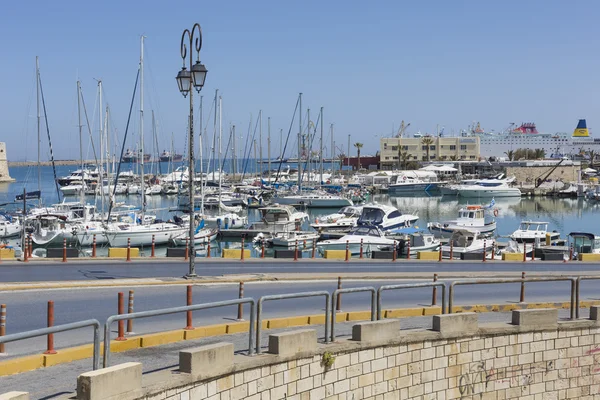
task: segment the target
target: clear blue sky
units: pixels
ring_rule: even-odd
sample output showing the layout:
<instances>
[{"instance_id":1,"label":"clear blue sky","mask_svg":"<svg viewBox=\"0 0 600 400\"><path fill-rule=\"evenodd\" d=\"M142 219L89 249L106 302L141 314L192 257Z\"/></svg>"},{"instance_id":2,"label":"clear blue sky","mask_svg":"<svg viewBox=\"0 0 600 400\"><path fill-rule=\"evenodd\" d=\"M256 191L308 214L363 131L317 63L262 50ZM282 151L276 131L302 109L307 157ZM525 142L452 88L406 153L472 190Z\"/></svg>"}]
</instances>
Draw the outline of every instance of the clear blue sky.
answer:
<instances>
[{"instance_id":1,"label":"clear blue sky","mask_svg":"<svg viewBox=\"0 0 600 400\"><path fill-rule=\"evenodd\" d=\"M62 1L12 2L4 5L0 18L1 56L0 71L0 140L7 143L9 160L35 159L35 55L39 56L55 156L60 159L78 157L76 78L81 78L89 119L93 119L97 78L102 79L112 114L113 128L123 135L139 58L139 35L146 35L146 143L151 142L151 109L158 115L161 149L169 146L172 131L175 135L176 148L182 152L187 120L187 102L178 92L174 78L181 65L179 45L182 30L198 22L202 25L204 42L201 57L209 72L203 93L207 112L216 87L222 92L224 133L235 123L239 136L246 133L251 114L255 120L260 108L266 117L271 116L273 137L282 128L287 131L299 91L304 93L304 109L310 106L313 117L323 105L326 124L335 123L337 145L346 146L347 136L364 143L363 155L377 151L380 137L389 136L402 120L412 123L409 132L434 132L437 124L457 133L477 119L485 129L503 130L512 122L535 121L540 132L572 131L578 118L586 118L593 133L600 124L599 77L600 2L589 0L571 2L550 0L488 2L484 1L383 1L375 2L353 1L267 1L171 2L106 1L100 2ZM48 159L47 140L43 138L42 159ZM86 139L85 156L90 156ZM278 150L278 137L272 143Z\"/></svg>"}]
</instances>

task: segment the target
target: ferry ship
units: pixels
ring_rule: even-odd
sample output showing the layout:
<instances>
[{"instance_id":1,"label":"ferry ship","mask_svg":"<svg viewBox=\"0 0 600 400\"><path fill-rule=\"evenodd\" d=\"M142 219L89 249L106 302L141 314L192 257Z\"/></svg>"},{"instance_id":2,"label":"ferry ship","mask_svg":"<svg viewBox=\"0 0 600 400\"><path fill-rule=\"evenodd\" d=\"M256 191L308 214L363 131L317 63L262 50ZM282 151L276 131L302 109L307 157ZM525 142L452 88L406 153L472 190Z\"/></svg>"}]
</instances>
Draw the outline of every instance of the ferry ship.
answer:
<instances>
[{"instance_id":1,"label":"ferry ship","mask_svg":"<svg viewBox=\"0 0 600 400\"><path fill-rule=\"evenodd\" d=\"M479 124L471 131L470 135L479 136L480 140L480 155L483 157L506 157L507 152L519 149L544 149L546 158L559 158L563 156L570 156L579 155L589 151L600 152L600 138L592 138L589 133L585 119L580 119L571 136L569 136L565 133L559 133L551 134L538 132L534 122L523 123L518 127L502 134L486 133L481 129Z\"/></svg>"}]
</instances>

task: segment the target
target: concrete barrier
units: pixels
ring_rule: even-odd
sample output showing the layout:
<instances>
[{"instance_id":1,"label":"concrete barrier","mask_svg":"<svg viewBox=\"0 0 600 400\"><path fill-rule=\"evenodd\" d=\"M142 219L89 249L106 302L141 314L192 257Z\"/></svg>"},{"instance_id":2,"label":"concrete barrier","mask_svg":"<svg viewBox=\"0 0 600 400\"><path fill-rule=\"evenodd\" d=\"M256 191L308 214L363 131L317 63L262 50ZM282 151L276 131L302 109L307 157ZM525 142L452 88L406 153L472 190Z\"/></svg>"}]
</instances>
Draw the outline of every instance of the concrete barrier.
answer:
<instances>
[{"instance_id":1,"label":"concrete barrier","mask_svg":"<svg viewBox=\"0 0 600 400\"><path fill-rule=\"evenodd\" d=\"M478 252L474 253L460 253L460 258L461 260L478 261L482 261L483 259L483 252L480 253Z\"/></svg>"},{"instance_id":2,"label":"concrete barrier","mask_svg":"<svg viewBox=\"0 0 600 400\"><path fill-rule=\"evenodd\" d=\"M356 341L371 342L378 342L390 340L398 336L400 329L400 320L379 320L381 321L363 322L353 325L352 330L352 340Z\"/></svg>"},{"instance_id":3,"label":"concrete barrier","mask_svg":"<svg viewBox=\"0 0 600 400\"><path fill-rule=\"evenodd\" d=\"M578 258L579 261L594 262L599 262L600 260L600 254L594 253L579 253Z\"/></svg>"},{"instance_id":4,"label":"concrete barrier","mask_svg":"<svg viewBox=\"0 0 600 400\"><path fill-rule=\"evenodd\" d=\"M242 249L223 249L222 252L222 258L231 259L241 259L241 254ZM251 257L251 253L250 249L244 249L244 259L248 259Z\"/></svg>"},{"instance_id":5,"label":"concrete barrier","mask_svg":"<svg viewBox=\"0 0 600 400\"><path fill-rule=\"evenodd\" d=\"M141 394L142 374L142 363L129 362L85 373L81 375L77 378L77 400L123 400L135 398Z\"/></svg>"},{"instance_id":6,"label":"concrete barrier","mask_svg":"<svg viewBox=\"0 0 600 400\"><path fill-rule=\"evenodd\" d=\"M127 256L127 248L112 248L112 247L108 249L108 257L111 258L126 258ZM139 257L139 248L130 247L130 257L133 258L135 257Z\"/></svg>"},{"instance_id":7,"label":"concrete barrier","mask_svg":"<svg viewBox=\"0 0 600 400\"><path fill-rule=\"evenodd\" d=\"M187 249L184 247L180 247L178 248L167 248L166 257L173 258L183 258L185 257L185 253Z\"/></svg>"},{"instance_id":8,"label":"concrete barrier","mask_svg":"<svg viewBox=\"0 0 600 400\"><path fill-rule=\"evenodd\" d=\"M293 259L295 256L296 250L294 249L287 249L285 250L275 250L274 253L274 258L279 259ZM297 258L302 258L302 251L300 245L299 246L297 253Z\"/></svg>"},{"instance_id":9,"label":"concrete barrier","mask_svg":"<svg viewBox=\"0 0 600 400\"><path fill-rule=\"evenodd\" d=\"M393 251L372 251L371 254L371 258L374 259L385 259L389 260L393 259Z\"/></svg>"},{"instance_id":10,"label":"concrete barrier","mask_svg":"<svg viewBox=\"0 0 600 400\"><path fill-rule=\"evenodd\" d=\"M299 330L269 335L269 353L276 354L283 356L287 356L305 352L312 352L316 350L317 346L317 337L316 330L310 329L305 330Z\"/></svg>"},{"instance_id":11,"label":"concrete barrier","mask_svg":"<svg viewBox=\"0 0 600 400\"><path fill-rule=\"evenodd\" d=\"M324 258L327 259L345 260L346 256L346 250L325 250L324 254ZM351 259L351 255L349 252L349 256Z\"/></svg>"},{"instance_id":12,"label":"concrete barrier","mask_svg":"<svg viewBox=\"0 0 600 400\"><path fill-rule=\"evenodd\" d=\"M512 311L512 324L529 329L556 329L558 322L558 310L553 308L546 308L542 309L537 309L515 310Z\"/></svg>"},{"instance_id":13,"label":"concrete barrier","mask_svg":"<svg viewBox=\"0 0 600 400\"><path fill-rule=\"evenodd\" d=\"M561 253L553 253L543 252L540 257L542 261L563 261L564 257L565 256Z\"/></svg>"},{"instance_id":14,"label":"concrete barrier","mask_svg":"<svg viewBox=\"0 0 600 400\"><path fill-rule=\"evenodd\" d=\"M459 333L470 334L474 333L478 331L478 317L476 313L468 312L467 313L435 315L433 317L433 330L445 334L455 334Z\"/></svg>"},{"instance_id":15,"label":"concrete barrier","mask_svg":"<svg viewBox=\"0 0 600 400\"><path fill-rule=\"evenodd\" d=\"M179 352L179 368L181 372L196 375L203 373L218 374L224 372L233 365L234 353L234 344L225 342L220 342Z\"/></svg>"},{"instance_id":16,"label":"concrete barrier","mask_svg":"<svg viewBox=\"0 0 600 400\"><path fill-rule=\"evenodd\" d=\"M592 306L590 309L590 320L594 320L596 321L600 320L600 306Z\"/></svg>"},{"instance_id":17,"label":"concrete barrier","mask_svg":"<svg viewBox=\"0 0 600 400\"><path fill-rule=\"evenodd\" d=\"M0 249L0 256L2 259L6 259L15 258L15 250L13 249L4 248Z\"/></svg>"},{"instance_id":18,"label":"concrete barrier","mask_svg":"<svg viewBox=\"0 0 600 400\"><path fill-rule=\"evenodd\" d=\"M417 259L424 260L436 260L436 262L439 258L439 252L437 251L420 251L418 252L417 253Z\"/></svg>"},{"instance_id":19,"label":"concrete barrier","mask_svg":"<svg viewBox=\"0 0 600 400\"><path fill-rule=\"evenodd\" d=\"M27 392L11 391L3 394L0 394L0 400L30 400L29 393Z\"/></svg>"},{"instance_id":20,"label":"concrete barrier","mask_svg":"<svg viewBox=\"0 0 600 400\"><path fill-rule=\"evenodd\" d=\"M48 248L46 251L46 258L62 258L63 256L63 251L64 251L62 247L58 248ZM68 258L78 258L79 256L79 251L77 248L69 247L66 250L67 259Z\"/></svg>"},{"instance_id":21,"label":"concrete barrier","mask_svg":"<svg viewBox=\"0 0 600 400\"><path fill-rule=\"evenodd\" d=\"M523 259L523 254L521 253L502 253L502 260L505 261L522 261Z\"/></svg>"}]
</instances>

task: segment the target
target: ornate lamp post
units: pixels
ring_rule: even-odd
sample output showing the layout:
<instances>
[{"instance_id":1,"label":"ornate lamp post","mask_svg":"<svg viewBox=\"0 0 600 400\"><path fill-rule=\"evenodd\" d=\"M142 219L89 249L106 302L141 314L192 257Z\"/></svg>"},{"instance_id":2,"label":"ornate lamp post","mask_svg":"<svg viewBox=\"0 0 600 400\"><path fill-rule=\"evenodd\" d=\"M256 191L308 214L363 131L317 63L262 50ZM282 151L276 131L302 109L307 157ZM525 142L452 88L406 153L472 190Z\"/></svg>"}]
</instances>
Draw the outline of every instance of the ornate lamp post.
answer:
<instances>
[{"instance_id":1,"label":"ornate lamp post","mask_svg":"<svg viewBox=\"0 0 600 400\"><path fill-rule=\"evenodd\" d=\"M207 72L206 67L200 63L200 52L202 45L202 32L199 24L195 23L191 31L187 29L183 30L180 49L183 65L176 78L180 92L186 97L189 93L189 142L188 146L189 150L188 158L189 162L189 169L188 173L189 177L188 187L189 191L189 213L190 217L189 238L189 270L186 278L192 278L197 276L195 272L195 244L194 240L195 232L195 207L194 203L195 187L195 182L194 133L193 116L194 112L193 105L193 90L196 89L199 93L204 85ZM195 65L193 62L192 50L195 50L197 55ZM189 59L189 71L186 67L188 48L190 52Z\"/></svg>"}]
</instances>

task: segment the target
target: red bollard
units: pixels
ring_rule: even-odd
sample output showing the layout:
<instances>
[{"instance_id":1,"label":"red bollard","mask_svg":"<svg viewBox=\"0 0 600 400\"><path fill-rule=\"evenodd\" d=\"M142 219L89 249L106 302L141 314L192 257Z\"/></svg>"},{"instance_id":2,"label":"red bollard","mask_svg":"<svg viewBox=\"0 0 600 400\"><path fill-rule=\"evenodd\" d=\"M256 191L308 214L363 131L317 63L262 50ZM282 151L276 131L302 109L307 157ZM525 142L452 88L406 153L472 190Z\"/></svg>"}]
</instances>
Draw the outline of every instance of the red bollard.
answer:
<instances>
[{"instance_id":1,"label":"red bollard","mask_svg":"<svg viewBox=\"0 0 600 400\"><path fill-rule=\"evenodd\" d=\"M47 326L50 327L54 326L54 302L52 301L48 301L47 312ZM48 355L55 354L57 353L54 349L54 337L52 333L51 333L47 335L47 351L43 353Z\"/></svg>"},{"instance_id":2,"label":"red bollard","mask_svg":"<svg viewBox=\"0 0 600 400\"><path fill-rule=\"evenodd\" d=\"M97 246L96 239L96 234L93 234L92 252L92 258L96 258L96 244Z\"/></svg>"},{"instance_id":3,"label":"red bollard","mask_svg":"<svg viewBox=\"0 0 600 400\"><path fill-rule=\"evenodd\" d=\"M348 262L349 260L349 242L347 239L346 243L345 256L345 261Z\"/></svg>"},{"instance_id":4,"label":"red bollard","mask_svg":"<svg viewBox=\"0 0 600 400\"><path fill-rule=\"evenodd\" d=\"M243 321L243 304L238 304L238 309L237 320L239 321ZM239 284L239 294L238 298L240 299L244 298L244 284L245 283L241 282Z\"/></svg>"},{"instance_id":5,"label":"red bollard","mask_svg":"<svg viewBox=\"0 0 600 400\"><path fill-rule=\"evenodd\" d=\"M66 238L63 238L63 255L62 262L67 262L67 249Z\"/></svg>"},{"instance_id":6,"label":"red bollard","mask_svg":"<svg viewBox=\"0 0 600 400\"><path fill-rule=\"evenodd\" d=\"M569 261L572 261L573 260L573 256L574 252L573 246L570 246L569 253Z\"/></svg>"},{"instance_id":7,"label":"red bollard","mask_svg":"<svg viewBox=\"0 0 600 400\"><path fill-rule=\"evenodd\" d=\"M33 235L29 234L29 244L28 248L29 254L29 258L32 258L33 247L33 243L32 236Z\"/></svg>"},{"instance_id":8,"label":"red bollard","mask_svg":"<svg viewBox=\"0 0 600 400\"><path fill-rule=\"evenodd\" d=\"M481 261L486 262L486 257L487 259L486 254L487 244L487 240L484 240L483 256L483 260Z\"/></svg>"},{"instance_id":9,"label":"red bollard","mask_svg":"<svg viewBox=\"0 0 600 400\"><path fill-rule=\"evenodd\" d=\"M263 238L261 245L261 258L264 258L265 256L265 242Z\"/></svg>"},{"instance_id":10,"label":"red bollard","mask_svg":"<svg viewBox=\"0 0 600 400\"><path fill-rule=\"evenodd\" d=\"M6 304L1 304L0 307L0 337L5 336L6 332ZM0 354L5 352L5 344L1 342L0 347Z\"/></svg>"},{"instance_id":11,"label":"red bollard","mask_svg":"<svg viewBox=\"0 0 600 400\"><path fill-rule=\"evenodd\" d=\"M410 240L407 244L407 257L405 258L410 259ZM394 259L395 261L395 257L394 255Z\"/></svg>"},{"instance_id":12,"label":"red bollard","mask_svg":"<svg viewBox=\"0 0 600 400\"><path fill-rule=\"evenodd\" d=\"M341 294L338 294L336 302L336 312L340 312L341 310ZM338 277L338 284L337 289L342 289L342 278L340 277Z\"/></svg>"},{"instance_id":13,"label":"red bollard","mask_svg":"<svg viewBox=\"0 0 600 400\"><path fill-rule=\"evenodd\" d=\"M442 262L442 249L441 245L439 250L438 261L441 262Z\"/></svg>"},{"instance_id":14,"label":"red bollard","mask_svg":"<svg viewBox=\"0 0 600 400\"><path fill-rule=\"evenodd\" d=\"M521 281L520 301L521 303L525 301L525 283ZM522 276L521 279L525 279L526 272L522 272Z\"/></svg>"},{"instance_id":15,"label":"red bollard","mask_svg":"<svg viewBox=\"0 0 600 400\"><path fill-rule=\"evenodd\" d=\"M131 247L130 238L128 238L127 246L126 261L129 262L131 261Z\"/></svg>"},{"instance_id":16,"label":"red bollard","mask_svg":"<svg viewBox=\"0 0 600 400\"><path fill-rule=\"evenodd\" d=\"M155 236L153 233L152 237L151 248L151 258L154 258L155 256Z\"/></svg>"},{"instance_id":17,"label":"red bollard","mask_svg":"<svg viewBox=\"0 0 600 400\"><path fill-rule=\"evenodd\" d=\"M187 311L186 320L186 325L185 330L194 330L192 318L192 311ZM191 304L192 306L192 285L188 285L187 288L186 305L190 306Z\"/></svg>"},{"instance_id":18,"label":"red bollard","mask_svg":"<svg viewBox=\"0 0 600 400\"><path fill-rule=\"evenodd\" d=\"M450 252L449 254L450 260L453 260L453 241L450 241Z\"/></svg>"},{"instance_id":19,"label":"red bollard","mask_svg":"<svg viewBox=\"0 0 600 400\"><path fill-rule=\"evenodd\" d=\"M210 240L207 245L207 254L206 258L210 258L211 257L210 252L211 249Z\"/></svg>"},{"instance_id":20,"label":"red bollard","mask_svg":"<svg viewBox=\"0 0 600 400\"><path fill-rule=\"evenodd\" d=\"M397 244L395 240L394 241L394 242L392 254L392 261L396 261L397 249ZM409 252L408 254L410 255L410 245L408 248Z\"/></svg>"},{"instance_id":21,"label":"red bollard","mask_svg":"<svg viewBox=\"0 0 600 400\"><path fill-rule=\"evenodd\" d=\"M28 239L29 238L25 237L24 245L22 250L23 256L23 262L28 262L28 250L27 252L28 244Z\"/></svg>"},{"instance_id":22,"label":"red bollard","mask_svg":"<svg viewBox=\"0 0 600 400\"><path fill-rule=\"evenodd\" d=\"M313 239L312 247L312 251L311 258L314 259L316 254L316 241L317 240Z\"/></svg>"},{"instance_id":23,"label":"red bollard","mask_svg":"<svg viewBox=\"0 0 600 400\"><path fill-rule=\"evenodd\" d=\"M134 312L134 292L133 290L129 290L128 305L128 313L130 314ZM127 319L127 329L126 334L132 334L133 332L133 319L129 319L128 321Z\"/></svg>"},{"instance_id":24,"label":"red bollard","mask_svg":"<svg viewBox=\"0 0 600 400\"><path fill-rule=\"evenodd\" d=\"M118 323L118 335L116 339L114 340L119 341L123 341L127 340L125 337L125 321L123 320L119 320ZM118 314L120 315L124 314L124 296L123 292L119 292L118 295Z\"/></svg>"},{"instance_id":25,"label":"red bollard","mask_svg":"<svg viewBox=\"0 0 600 400\"><path fill-rule=\"evenodd\" d=\"M435 285L432 290L432 306L435 306L437 303L437 288ZM434 283L437 282L438 278L438 274L436 273L434 273L433 277L433 281Z\"/></svg>"},{"instance_id":26,"label":"red bollard","mask_svg":"<svg viewBox=\"0 0 600 400\"><path fill-rule=\"evenodd\" d=\"M535 244L532 244L532 250L531 261L535 261Z\"/></svg>"},{"instance_id":27,"label":"red bollard","mask_svg":"<svg viewBox=\"0 0 600 400\"><path fill-rule=\"evenodd\" d=\"M495 240L492 244L491 259L492 260L496 259L495 258L495 246L496 248Z\"/></svg>"},{"instance_id":28,"label":"red bollard","mask_svg":"<svg viewBox=\"0 0 600 400\"><path fill-rule=\"evenodd\" d=\"M244 261L244 237L242 237L241 240L241 261Z\"/></svg>"},{"instance_id":29,"label":"red bollard","mask_svg":"<svg viewBox=\"0 0 600 400\"><path fill-rule=\"evenodd\" d=\"M184 260L188 260L189 258L189 238L186 237L185 245Z\"/></svg>"},{"instance_id":30,"label":"red bollard","mask_svg":"<svg viewBox=\"0 0 600 400\"><path fill-rule=\"evenodd\" d=\"M363 238L361 238L360 245L360 254L359 258L362 259L363 259Z\"/></svg>"},{"instance_id":31,"label":"red bollard","mask_svg":"<svg viewBox=\"0 0 600 400\"><path fill-rule=\"evenodd\" d=\"M523 256L523 262L526 262L527 261L526 257L526 253L527 245L526 243L523 243L524 247Z\"/></svg>"},{"instance_id":32,"label":"red bollard","mask_svg":"<svg viewBox=\"0 0 600 400\"><path fill-rule=\"evenodd\" d=\"M303 242L303 250L306 250L307 245L305 244L307 243L305 239Z\"/></svg>"},{"instance_id":33,"label":"red bollard","mask_svg":"<svg viewBox=\"0 0 600 400\"><path fill-rule=\"evenodd\" d=\"M298 240L295 240L295 244L294 257L294 261L298 261Z\"/></svg>"}]
</instances>

